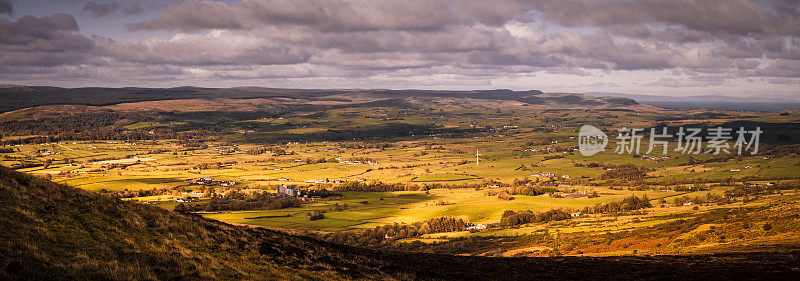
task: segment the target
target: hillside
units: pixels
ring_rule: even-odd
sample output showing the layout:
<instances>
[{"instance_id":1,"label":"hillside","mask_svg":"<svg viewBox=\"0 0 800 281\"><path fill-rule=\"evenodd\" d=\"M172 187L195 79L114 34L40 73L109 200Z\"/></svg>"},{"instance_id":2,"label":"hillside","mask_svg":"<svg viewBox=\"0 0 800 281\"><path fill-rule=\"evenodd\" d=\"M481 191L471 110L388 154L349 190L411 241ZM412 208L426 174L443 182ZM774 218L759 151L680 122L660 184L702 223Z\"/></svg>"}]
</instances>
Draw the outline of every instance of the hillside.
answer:
<instances>
[{"instance_id":1,"label":"hillside","mask_svg":"<svg viewBox=\"0 0 800 281\"><path fill-rule=\"evenodd\" d=\"M599 106L603 105L618 106L637 105L633 99L614 97L595 97L578 94L548 94L535 90L530 91L494 90L462 91L409 90L313 89L283 89L256 87L212 88L184 87L170 88L103 88L99 87L83 88L67 88L40 86L0 86L0 99L4 101L0 106L0 112L4 112L44 105L109 105L150 101L194 99L280 99L305 103L312 103L316 101L340 101L342 96L358 96L370 101L390 99L402 99L420 97L455 98L467 98L485 100L496 100L515 101L533 105L556 104L578 106Z\"/></svg>"},{"instance_id":2,"label":"hillside","mask_svg":"<svg viewBox=\"0 0 800 281\"><path fill-rule=\"evenodd\" d=\"M509 280L536 279L665 279L678 276L682 279L729 278L785 280L798 275L799 252L730 254L702 256L621 257L599 258L571 257L547 258L491 258L386 252L382 253L335 245L267 230L233 226L192 215L172 212L160 208L107 198L0 167L0 280L25 279L48 280L80 279L103 280L228 279L286 280L299 279L385 279L396 280L419 279L486 279Z\"/></svg>"},{"instance_id":3,"label":"hillside","mask_svg":"<svg viewBox=\"0 0 800 281\"><path fill-rule=\"evenodd\" d=\"M389 276L377 270L382 264L352 253L348 250L331 248L314 241L261 229L250 229L202 219L198 216L174 213L159 208L110 199L15 172L3 167L0 171L0 224L3 230L0 234L0 262L5 270L1 274L0 279L7 280L18 273L42 280L82 278L95 279L226 279L273 279L384 278Z\"/></svg>"}]
</instances>

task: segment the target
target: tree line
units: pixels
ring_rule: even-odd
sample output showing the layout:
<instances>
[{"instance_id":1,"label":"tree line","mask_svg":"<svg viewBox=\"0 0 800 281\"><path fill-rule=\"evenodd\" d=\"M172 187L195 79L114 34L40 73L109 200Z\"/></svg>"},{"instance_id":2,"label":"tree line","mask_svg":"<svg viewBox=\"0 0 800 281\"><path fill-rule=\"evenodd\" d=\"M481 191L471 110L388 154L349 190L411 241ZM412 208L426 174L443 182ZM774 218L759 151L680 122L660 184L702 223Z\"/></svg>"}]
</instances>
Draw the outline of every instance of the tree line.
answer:
<instances>
[{"instance_id":1,"label":"tree line","mask_svg":"<svg viewBox=\"0 0 800 281\"><path fill-rule=\"evenodd\" d=\"M235 193L225 197L213 196L209 202L195 203L180 203L175 208L176 211L189 212L195 212L202 211L206 212L223 211L265 210L270 210L294 207L299 207L301 202L297 198L291 197L280 197L268 192L263 192L248 196L239 193Z\"/></svg>"},{"instance_id":2,"label":"tree line","mask_svg":"<svg viewBox=\"0 0 800 281\"><path fill-rule=\"evenodd\" d=\"M425 234L448 232L461 231L465 230L467 226L467 222L460 218L446 217L437 217L422 222L418 222L411 224L398 224L379 226L369 229L359 230L341 231L324 234L319 236L320 239L334 243L343 244L366 247L372 246L385 245L401 239L416 237Z\"/></svg>"},{"instance_id":3,"label":"tree line","mask_svg":"<svg viewBox=\"0 0 800 281\"><path fill-rule=\"evenodd\" d=\"M517 212L511 210L507 210L502 214L501 222L503 225L510 226L532 223L544 223L554 221L566 220L571 218L570 213L560 209L555 209L539 213L534 213L529 210Z\"/></svg>"}]
</instances>

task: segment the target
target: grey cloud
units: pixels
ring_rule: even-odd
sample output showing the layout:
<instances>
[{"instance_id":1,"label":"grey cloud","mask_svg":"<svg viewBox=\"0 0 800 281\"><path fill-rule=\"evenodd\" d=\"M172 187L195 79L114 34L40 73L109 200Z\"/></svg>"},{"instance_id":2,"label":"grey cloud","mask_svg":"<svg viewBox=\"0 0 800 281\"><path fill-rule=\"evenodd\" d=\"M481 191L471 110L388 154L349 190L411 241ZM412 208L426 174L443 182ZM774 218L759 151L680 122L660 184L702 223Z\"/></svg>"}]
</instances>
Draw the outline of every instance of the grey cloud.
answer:
<instances>
[{"instance_id":1,"label":"grey cloud","mask_svg":"<svg viewBox=\"0 0 800 281\"><path fill-rule=\"evenodd\" d=\"M309 0L245 0L235 4L235 8L245 21L252 22L248 24L285 24L307 26L327 31L400 30L430 30L439 29L457 20L450 7L448 2L440 0L375 1L343 1Z\"/></svg>"},{"instance_id":2,"label":"grey cloud","mask_svg":"<svg viewBox=\"0 0 800 281\"><path fill-rule=\"evenodd\" d=\"M240 29L242 25L233 10L225 3L219 2L190 0L181 3L174 7L165 10L160 17L149 21L126 25L130 30L169 30L192 31L208 29Z\"/></svg>"},{"instance_id":3,"label":"grey cloud","mask_svg":"<svg viewBox=\"0 0 800 281\"><path fill-rule=\"evenodd\" d=\"M510 34L490 29L486 29L462 27L452 27L440 31L420 32L398 31L372 31L360 32L326 33L307 32L301 33L307 35L293 39L322 48L332 48L341 50L345 52L362 53L397 52L417 52L424 53L461 52L481 50L501 50L515 43Z\"/></svg>"},{"instance_id":4,"label":"grey cloud","mask_svg":"<svg viewBox=\"0 0 800 281\"><path fill-rule=\"evenodd\" d=\"M94 41L77 33L78 26L72 15L62 14L57 14L41 18L30 16L25 16L15 21L0 18L0 64L7 65L59 65L82 60L94 46Z\"/></svg>"},{"instance_id":5,"label":"grey cloud","mask_svg":"<svg viewBox=\"0 0 800 281\"><path fill-rule=\"evenodd\" d=\"M145 13L145 11L141 6L139 3L134 3L121 12L125 15L137 15Z\"/></svg>"},{"instance_id":6,"label":"grey cloud","mask_svg":"<svg viewBox=\"0 0 800 281\"><path fill-rule=\"evenodd\" d=\"M470 0L399 1L245 0L231 4L210 1L188 0L166 10L157 18L128 26L134 30L165 30L196 31L212 29L257 31L254 36L298 46L309 46L318 51L333 49L343 53L392 55L397 52L415 54L436 54L449 63L462 63L484 65L531 65L553 67L577 67L631 70L682 67L707 69L733 67L735 59L768 57L777 58L793 57L798 48L775 43L783 37L798 33L797 1L778 0L771 12L748 0L663 1L649 0L615 1L599 0L552 0L534 1L496 0L492 1ZM547 21L565 26L586 26L603 28L598 34L554 34L539 42L514 37L506 31L494 28L510 22L530 22L531 10L538 10ZM703 49L703 55L690 53L697 44L720 44L715 50ZM635 40L617 40L621 36ZM755 38L757 42L749 42L746 38Z\"/></svg>"},{"instance_id":7,"label":"grey cloud","mask_svg":"<svg viewBox=\"0 0 800 281\"><path fill-rule=\"evenodd\" d=\"M783 84L796 85L800 85L800 79L783 77L778 77L780 78L772 78L766 79L767 82L773 84Z\"/></svg>"},{"instance_id":8,"label":"grey cloud","mask_svg":"<svg viewBox=\"0 0 800 281\"><path fill-rule=\"evenodd\" d=\"M409 76L415 79L444 73L449 77L505 78L537 72L570 74L584 77L620 70L667 70L675 76L695 77L700 80L686 82L686 77L655 84L678 87L700 85L701 81L737 77L800 77L800 38L792 27L797 23L797 1L777 0L771 10L742 0L671 1L547 0L536 1L494 0L371 1L359 0L247 0L233 3L198 0L188 0L166 9L153 19L128 26L131 30L161 30L176 31L173 37L115 42L101 38L89 39L75 32L78 28L71 17L23 18L16 22L0 19L0 55L0 65L36 70L46 63L59 70L55 75L94 75L134 80L150 71L164 79L309 79L317 78L369 80L373 77L390 80ZM99 70L97 74L68 69L70 63L90 64ZM140 13L138 3L116 8L106 14Z\"/></svg>"},{"instance_id":9,"label":"grey cloud","mask_svg":"<svg viewBox=\"0 0 800 281\"><path fill-rule=\"evenodd\" d=\"M122 6L118 2L104 3L102 4L94 2L89 2L83 7L82 11L91 15L96 18L104 17L121 9Z\"/></svg>"},{"instance_id":10,"label":"grey cloud","mask_svg":"<svg viewBox=\"0 0 800 281\"><path fill-rule=\"evenodd\" d=\"M739 60L735 62L735 66L739 69L756 69L760 64L758 61L754 60Z\"/></svg>"},{"instance_id":11,"label":"grey cloud","mask_svg":"<svg viewBox=\"0 0 800 281\"><path fill-rule=\"evenodd\" d=\"M519 17L524 11L522 6L517 1L509 0L488 1L482 0L455 0L452 5L456 11L465 14L467 18L475 19L476 21L492 25L501 25L511 20Z\"/></svg>"},{"instance_id":12,"label":"grey cloud","mask_svg":"<svg viewBox=\"0 0 800 281\"><path fill-rule=\"evenodd\" d=\"M231 29L254 28L267 25L285 25L304 26L326 31L359 31L392 30L420 31L439 30L447 26L476 21L492 25L500 25L515 17L519 12L517 3L513 1L494 2L489 4L471 0L454 3L442 0L373 1L343 0L334 1L322 0L244 0L230 5L222 2L188 0L164 11L160 17L147 21L128 25L131 30L170 30L193 31L207 29Z\"/></svg>"},{"instance_id":13,"label":"grey cloud","mask_svg":"<svg viewBox=\"0 0 800 281\"><path fill-rule=\"evenodd\" d=\"M649 0L619 1L591 0L542 0L527 2L531 7L540 11L544 14L545 19L565 26L602 26L648 24L676 24L695 30L713 32L722 32L738 34L760 33L764 34L795 35L800 34L800 21L796 13L797 1L781 1L783 5L773 6L777 11L773 13L763 8L753 1L743 0L706 0L702 1L682 0L671 1Z\"/></svg>"},{"instance_id":14,"label":"grey cloud","mask_svg":"<svg viewBox=\"0 0 800 281\"><path fill-rule=\"evenodd\" d=\"M0 0L0 14L3 14L12 15L14 11L12 3L11 4L10 0Z\"/></svg>"},{"instance_id":15,"label":"grey cloud","mask_svg":"<svg viewBox=\"0 0 800 281\"><path fill-rule=\"evenodd\" d=\"M96 18L100 18L108 16L113 14L126 15L126 16L137 15L145 13L145 11L139 3L133 3L126 7L128 8L123 9L123 5L117 2L103 3L89 2L82 8L83 12L87 13L92 16Z\"/></svg>"},{"instance_id":16,"label":"grey cloud","mask_svg":"<svg viewBox=\"0 0 800 281\"><path fill-rule=\"evenodd\" d=\"M86 38L73 32L79 30L76 22L72 16L65 14L56 14L51 16L39 18L32 16L25 16L15 21L0 18L0 48L38 49L36 47L45 44L51 44L60 41L82 41L85 43L90 43ZM77 45L84 45L83 43Z\"/></svg>"},{"instance_id":17,"label":"grey cloud","mask_svg":"<svg viewBox=\"0 0 800 281\"><path fill-rule=\"evenodd\" d=\"M122 61L152 64L169 64L186 66L221 65L250 65L294 64L305 62L310 58L311 52L301 46L270 41L251 37L241 34L226 33L226 34L188 35L176 36L169 40L155 38L144 41L135 40L122 42L112 42L103 46L102 54Z\"/></svg>"}]
</instances>

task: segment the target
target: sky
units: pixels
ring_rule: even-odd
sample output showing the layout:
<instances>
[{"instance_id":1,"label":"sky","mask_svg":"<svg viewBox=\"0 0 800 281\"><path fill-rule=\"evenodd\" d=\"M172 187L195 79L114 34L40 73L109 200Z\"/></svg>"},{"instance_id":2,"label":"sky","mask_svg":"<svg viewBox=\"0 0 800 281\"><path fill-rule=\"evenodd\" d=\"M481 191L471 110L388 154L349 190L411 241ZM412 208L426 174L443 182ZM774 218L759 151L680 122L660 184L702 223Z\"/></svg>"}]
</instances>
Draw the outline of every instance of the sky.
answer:
<instances>
[{"instance_id":1,"label":"sky","mask_svg":"<svg viewBox=\"0 0 800 281\"><path fill-rule=\"evenodd\" d=\"M257 0L221 1L199 0L0 0L0 84L45 85L68 87L102 86L109 87L165 87L188 86L219 87L252 86L295 88L440 89L459 90L488 89L541 90L548 92L599 92L670 96L723 95L751 98L785 98L800 101L800 0L422 0Z\"/></svg>"}]
</instances>

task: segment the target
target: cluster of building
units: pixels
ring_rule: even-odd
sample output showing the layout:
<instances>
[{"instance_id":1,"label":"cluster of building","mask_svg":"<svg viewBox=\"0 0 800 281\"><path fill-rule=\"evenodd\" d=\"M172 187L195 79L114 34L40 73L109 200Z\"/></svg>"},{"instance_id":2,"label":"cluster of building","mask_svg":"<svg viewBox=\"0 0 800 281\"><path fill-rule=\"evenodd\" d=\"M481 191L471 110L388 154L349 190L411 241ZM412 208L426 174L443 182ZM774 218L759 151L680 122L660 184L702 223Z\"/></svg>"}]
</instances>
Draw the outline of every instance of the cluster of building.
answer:
<instances>
[{"instance_id":1,"label":"cluster of building","mask_svg":"<svg viewBox=\"0 0 800 281\"><path fill-rule=\"evenodd\" d=\"M466 226L465 230L469 231L472 230L482 230L487 228L488 227L484 224L479 224L467 223Z\"/></svg>"},{"instance_id":2,"label":"cluster of building","mask_svg":"<svg viewBox=\"0 0 800 281\"><path fill-rule=\"evenodd\" d=\"M337 163L343 164L358 165L365 164L374 165L378 165L379 163L380 162L369 160L362 161L358 161L342 160L341 158L337 158L335 159L340 162Z\"/></svg>"},{"instance_id":3,"label":"cluster of building","mask_svg":"<svg viewBox=\"0 0 800 281\"><path fill-rule=\"evenodd\" d=\"M312 179L308 179L310 180L305 180L306 183L326 183L329 181L322 179L324 180Z\"/></svg>"},{"instance_id":4,"label":"cluster of building","mask_svg":"<svg viewBox=\"0 0 800 281\"><path fill-rule=\"evenodd\" d=\"M55 155L60 154L60 152L56 151L45 150L43 149L41 150L37 150L37 152L40 156Z\"/></svg>"},{"instance_id":5,"label":"cluster of building","mask_svg":"<svg viewBox=\"0 0 800 281\"><path fill-rule=\"evenodd\" d=\"M543 148L539 148L541 149L536 148L532 149L525 149L525 151L530 152L553 152L557 151L553 148L551 147L547 147Z\"/></svg>"},{"instance_id":6,"label":"cluster of building","mask_svg":"<svg viewBox=\"0 0 800 281\"><path fill-rule=\"evenodd\" d=\"M342 164L358 165L365 164L373 165L377 165L380 163L378 162L368 160L364 162L358 161L340 160L339 163Z\"/></svg>"},{"instance_id":7,"label":"cluster of building","mask_svg":"<svg viewBox=\"0 0 800 281\"><path fill-rule=\"evenodd\" d=\"M211 150L222 154L233 153L238 151L238 148L236 147L217 147Z\"/></svg>"},{"instance_id":8,"label":"cluster of building","mask_svg":"<svg viewBox=\"0 0 800 281\"><path fill-rule=\"evenodd\" d=\"M659 162L669 159L673 158L672 157L668 155L665 155L660 157L654 156L650 156L646 154L644 155L643 155L640 157L644 160L650 161Z\"/></svg>"},{"instance_id":9,"label":"cluster of building","mask_svg":"<svg viewBox=\"0 0 800 281\"><path fill-rule=\"evenodd\" d=\"M199 199L198 197L194 197L188 196L190 197L186 197L178 198L174 199L175 202L182 203L186 203L199 201Z\"/></svg>"},{"instance_id":10,"label":"cluster of building","mask_svg":"<svg viewBox=\"0 0 800 281\"><path fill-rule=\"evenodd\" d=\"M295 197L302 196L302 191L295 186L293 185L289 186L285 185L282 185L277 188L277 195L282 196L291 197Z\"/></svg>"},{"instance_id":11,"label":"cluster of building","mask_svg":"<svg viewBox=\"0 0 800 281\"><path fill-rule=\"evenodd\" d=\"M201 185L219 185L225 187L236 185L238 183L235 181L222 181L218 180L208 177L199 177L201 178L188 179L187 181L192 184Z\"/></svg>"},{"instance_id":12,"label":"cluster of building","mask_svg":"<svg viewBox=\"0 0 800 281\"><path fill-rule=\"evenodd\" d=\"M556 176L556 174L547 172L537 172L539 173L534 173L530 175L531 177L538 178L551 178ZM567 174L559 176L564 179L569 179L572 177L569 175L565 175Z\"/></svg>"},{"instance_id":13,"label":"cluster of building","mask_svg":"<svg viewBox=\"0 0 800 281\"><path fill-rule=\"evenodd\" d=\"M293 185L288 186L286 185L282 185L277 188L276 195L284 197L293 197L305 202L308 201L312 201L316 198L310 198L307 193Z\"/></svg>"},{"instance_id":14,"label":"cluster of building","mask_svg":"<svg viewBox=\"0 0 800 281\"><path fill-rule=\"evenodd\" d=\"M743 170L741 169L731 169L728 171L733 172L740 172ZM753 167L749 165L746 165L744 168L746 169L751 168Z\"/></svg>"}]
</instances>

